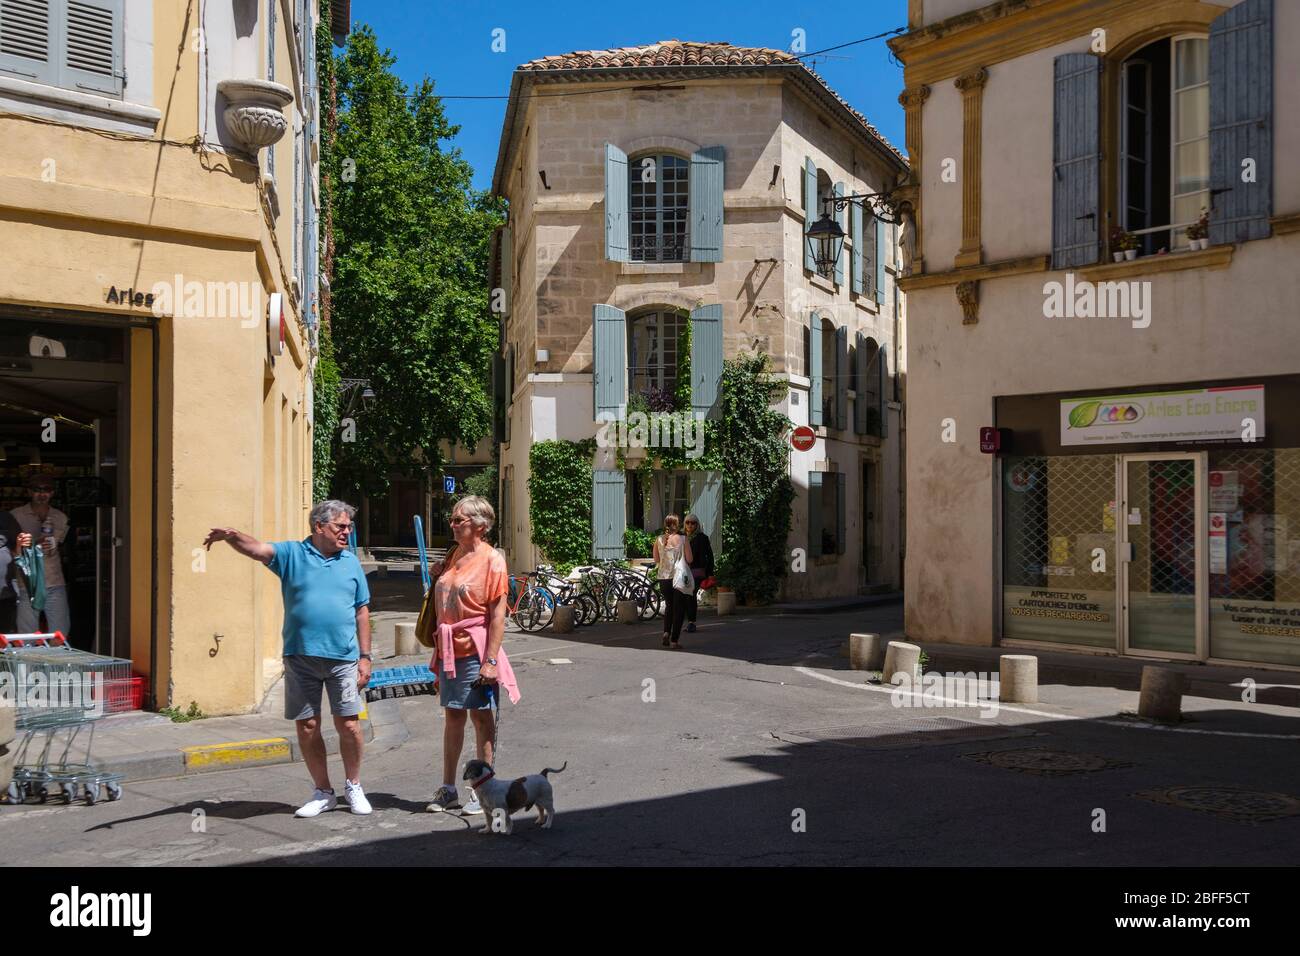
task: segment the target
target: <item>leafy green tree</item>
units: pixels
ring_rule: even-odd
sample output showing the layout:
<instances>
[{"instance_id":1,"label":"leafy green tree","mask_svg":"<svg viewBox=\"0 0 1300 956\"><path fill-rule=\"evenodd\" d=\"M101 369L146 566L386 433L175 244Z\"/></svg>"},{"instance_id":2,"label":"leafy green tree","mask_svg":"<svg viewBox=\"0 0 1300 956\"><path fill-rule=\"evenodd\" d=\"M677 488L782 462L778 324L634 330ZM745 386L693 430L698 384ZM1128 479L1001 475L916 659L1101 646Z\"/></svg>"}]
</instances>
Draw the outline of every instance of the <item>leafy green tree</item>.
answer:
<instances>
[{"instance_id":1,"label":"leafy green tree","mask_svg":"<svg viewBox=\"0 0 1300 956\"><path fill-rule=\"evenodd\" d=\"M450 123L428 77L410 92L393 72L395 56L379 48L372 28L356 28L332 64L337 80L337 136L322 156L322 173L330 177L333 224L332 333L340 376L368 380L376 399L352 409L356 432L354 443L332 438L337 474L335 487L377 496L387 489L390 471L412 476L441 467L440 444L445 438L469 446L488 435L492 420L490 362L497 343L497 324L488 309L488 257L491 235L502 220L500 201L472 188L472 168L449 143L460 129Z\"/></svg>"}]
</instances>

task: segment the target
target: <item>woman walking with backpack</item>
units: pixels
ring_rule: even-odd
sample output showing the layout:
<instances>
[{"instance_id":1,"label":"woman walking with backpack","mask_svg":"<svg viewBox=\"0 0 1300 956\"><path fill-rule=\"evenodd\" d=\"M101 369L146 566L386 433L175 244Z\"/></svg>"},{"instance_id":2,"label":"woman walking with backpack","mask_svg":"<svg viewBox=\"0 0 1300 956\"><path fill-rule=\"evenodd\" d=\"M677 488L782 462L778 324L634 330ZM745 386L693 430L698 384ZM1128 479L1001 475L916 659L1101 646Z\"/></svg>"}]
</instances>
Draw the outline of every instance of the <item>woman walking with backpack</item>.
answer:
<instances>
[{"instance_id":1,"label":"woman walking with backpack","mask_svg":"<svg viewBox=\"0 0 1300 956\"><path fill-rule=\"evenodd\" d=\"M664 619L665 627L662 640L662 646L680 650L679 638L685 610L685 594L677 592L673 585L674 571L678 561L684 558L689 567L692 557L690 544L679 531L679 519L676 514L665 516L663 533L654 540L653 557L656 564L658 583L664 598Z\"/></svg>"}]
</instances>

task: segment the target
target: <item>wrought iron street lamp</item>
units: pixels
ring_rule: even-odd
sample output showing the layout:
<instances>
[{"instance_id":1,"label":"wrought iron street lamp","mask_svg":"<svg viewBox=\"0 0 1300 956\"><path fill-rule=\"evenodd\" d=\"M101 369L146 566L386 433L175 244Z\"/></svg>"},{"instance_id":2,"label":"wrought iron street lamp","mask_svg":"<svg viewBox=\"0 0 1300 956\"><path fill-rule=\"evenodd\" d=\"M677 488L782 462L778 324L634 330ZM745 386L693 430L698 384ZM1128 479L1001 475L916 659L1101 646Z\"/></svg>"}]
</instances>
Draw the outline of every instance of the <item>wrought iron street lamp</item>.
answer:
<instances>
[{"instance_id":1,"label":"wrought iron street lamp","mask_svg":"<svg viewBox=\"0 0 1300 956\"><path fill-rule=\"evenodd\" d=\"M823 201L823 215L810 225L805 235L806 240L811 246L814 261L819 273L825 276L832 275L843 248L845 234L834 214L846 208L852 202L863 201L871 205L874 217L879 221L892 224L900 222L899 205L891 191L881 193L871 193L842 196L828 196Z\"/></svg>"}]
</instances>

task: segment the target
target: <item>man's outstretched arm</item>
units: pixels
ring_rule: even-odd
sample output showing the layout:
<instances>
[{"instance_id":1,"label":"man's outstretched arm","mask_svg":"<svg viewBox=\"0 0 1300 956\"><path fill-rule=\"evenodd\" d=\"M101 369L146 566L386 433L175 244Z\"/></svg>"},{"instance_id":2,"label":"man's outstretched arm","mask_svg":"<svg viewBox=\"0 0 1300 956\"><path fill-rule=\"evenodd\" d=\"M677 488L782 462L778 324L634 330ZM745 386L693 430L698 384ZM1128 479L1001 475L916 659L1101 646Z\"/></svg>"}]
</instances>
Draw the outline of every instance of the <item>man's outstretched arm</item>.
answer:
<instances>
[{"instance_id":1,"label":"man's outstretched arm","mask_svg":"<svg viewBox=\"0 0 1300 956\"><path fill-rule=\"evenodd\" d=\"M262 542L250 535L231 528L212 528L204 542L205 549L210 550L212 545L219 541L227 541L233 549L242 554L260 561L264 564L269 564L274 554L274 550L271 544Z\"/></svg>"}]
</instances>

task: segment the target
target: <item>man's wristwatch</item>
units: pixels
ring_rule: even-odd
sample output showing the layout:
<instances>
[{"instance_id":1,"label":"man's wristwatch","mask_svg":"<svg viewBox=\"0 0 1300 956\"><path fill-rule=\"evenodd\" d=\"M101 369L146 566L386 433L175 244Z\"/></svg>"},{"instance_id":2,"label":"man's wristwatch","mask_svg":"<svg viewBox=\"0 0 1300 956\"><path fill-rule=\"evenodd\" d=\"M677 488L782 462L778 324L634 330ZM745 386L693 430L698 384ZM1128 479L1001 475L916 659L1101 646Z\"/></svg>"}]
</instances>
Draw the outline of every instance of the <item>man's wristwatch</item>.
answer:
<instances>
[{"instance_id":1,"label":"man's wristwatch","mask_svg":"<svg viewBox=\"0 0 1300 956\"><path fill-rule=\"evenodd\" d=\"M369 653L360 654L360 658L373 663L373 656Z\"/></svg>"},{"instance_id":2,"label":"man's wristwatch","mask_svg":"<svg viewBox=\"0 0 1300 956\"><path fill-rule=\"evenodd\" d=\"M494 657L490 657L484 662L492 666L497 666L497 661Z\"/></svg>"}]
</instances>

